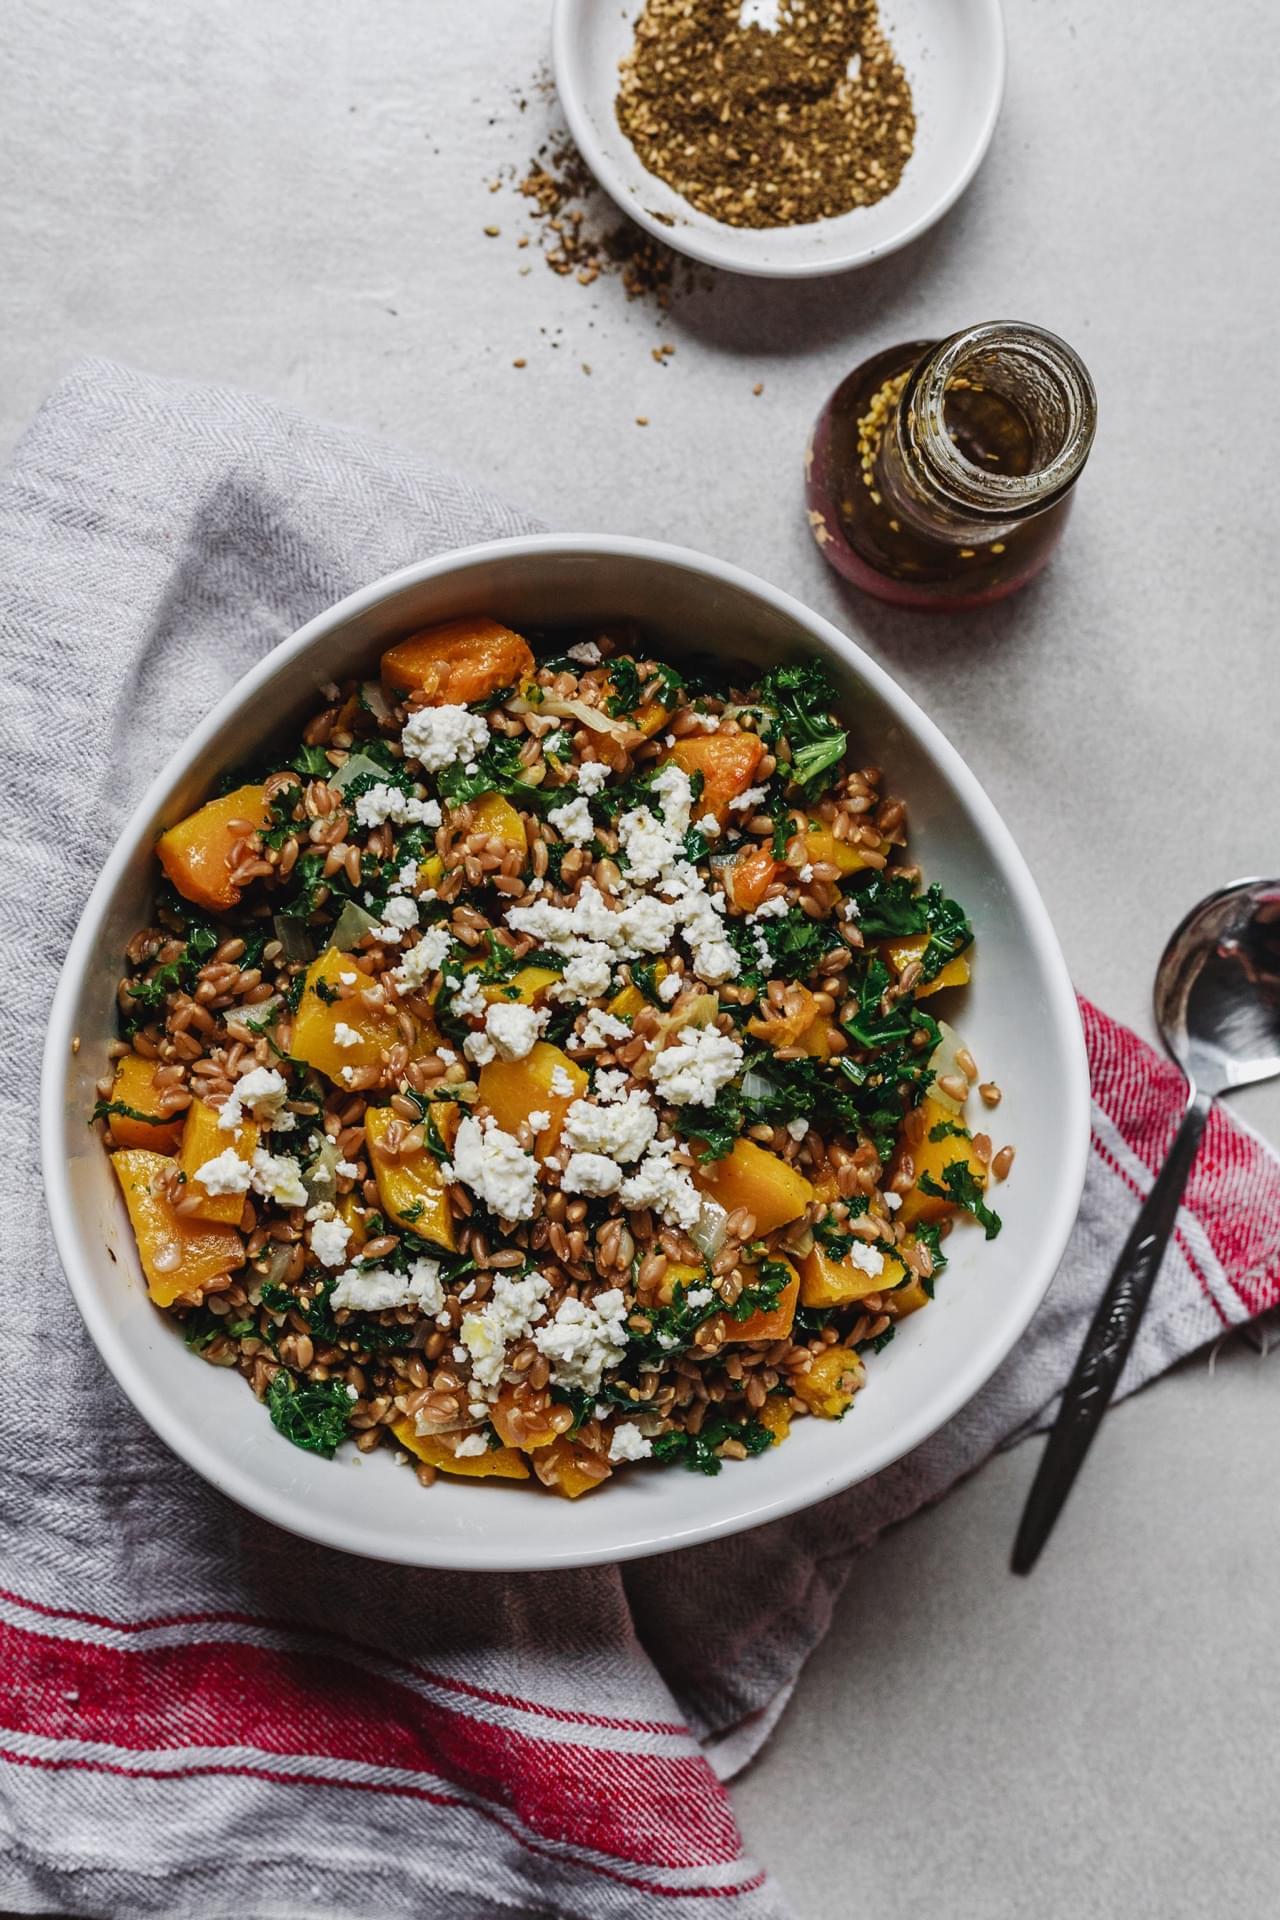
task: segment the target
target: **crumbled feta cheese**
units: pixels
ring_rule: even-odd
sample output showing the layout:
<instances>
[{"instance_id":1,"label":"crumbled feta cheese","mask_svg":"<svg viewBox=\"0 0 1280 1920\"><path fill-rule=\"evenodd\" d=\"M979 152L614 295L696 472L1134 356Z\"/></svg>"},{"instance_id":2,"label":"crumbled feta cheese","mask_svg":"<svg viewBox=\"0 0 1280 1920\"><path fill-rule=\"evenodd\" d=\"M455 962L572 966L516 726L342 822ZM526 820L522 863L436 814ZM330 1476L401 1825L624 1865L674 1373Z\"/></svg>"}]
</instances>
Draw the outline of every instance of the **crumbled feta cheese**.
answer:
<instances>
[{"instance_id":1,"label":"crumbled feta cheese","mask_svg":"<svg viewBox=\"0 0 1280 1920\"><path fill-rule=\"evenodd\" d=\"M705 1286L691 1289L685 1297L685 1304L697 1310L709 1306L715 1297L712 1288Z\"/></svg>"},{"instance_id":2,"label":"crumbled feta cheese","mask_svg":"<svg viewBox=\"0 0 1280 1920\"><path fill-rule=\"evenodd\" d=\"M860 905L858 899L854 896L849 896L844 901L841 909L842 917L847 921L857 921L860 917Z\"/></svg>"},{"instance_id":3,"label":"crumbled feta cheese","mask_svg":"<svg viewBox=\"0 0 1280 1920\"><path fill-rule=\"evenodd\" d=\"M518 1002L497 1001L489 1005L485 1018L486 1033L493 1043L498 1057L505 1061L515 1061L527 1056L550 1018L549 1013Z\"/></svg>"},{"instance_id":4,"label":"crumbled feta cheese","mask_svg":"<svg viewBox=\"0 0 1280 1920\"><path fill-rule=\"evenodd\" d=\"M721 830L720 824L716 817L713 813L707 812L696 823L699 831L709 840L713 840L720 836Z\"/></svg>"},{"instance_id":5,"label":"crumbled feta cheese","mask_svg":"<svg viewBox=\"0 0 1280 1920\"><path fill-rule=\"evenodd\" d=\"M529 1112L527 1116L527 1121L535 1137L551 1126L551 1115L549 1111L536 1109Z\"/></svg>"},{"instance_id":6,"label":"crumbled feta cheese","mask_svg":"<svg viewBox=\"0 0 1280 1920\"><path fill-rule=\"evenodd\" d=\"M391 976L400 993L413 993L425 985L428 979L442 967L452 944L452 937L445 925L435 925L425 929L416 945L406 954Z\"/></svg>"},{"instance_id":7,"label":"crumbled feta cheese","mask_svg":"<svg viewBox=\"0 0 1280 1920\"><path fill-rule=\"evenodd\" d=\"M886 1207L891 1213L895 1212L902 1206L902 1195L894 1191L886 1191L883 1196Z\"/></svg>"},{"instance_id":8,"label":"crumbled feta cheese","mask_svg":"<svg viewBox=\"0 0 1280 1920\"><path fill-rule=\"evenodd\" d=\"M337 1176L355 1179L359 1174L360 1169L356 1163L346 1160L339 1160L335 1166L334 1171Z\"/></svg>"},{"instance_id":9,"label":"crumbled feta cheese","mask_svg":"<svg viewBox=\"0 0 1280 1920\"><path fill-rule=\"evenodd\" d=\"M198 1168L193 1176L210 1197L247 1193L252 1183L252 1170L250 1162L241 1158L234 1146L230 1146Z\"/></svg>"},{"instance_id":10,"label":"crumbled feta cheese","mask_svg":"<svg viewBox=\"0 0 1280 1920\"><path fill-rule=\"evenodd\" d=\"M219 1113L219 1128L229 1131L241 1125L246 1107L250 1109L255 1120L268 1128L277 1120L288 1097L288 1086L282 1075L273 1068L256 1067L237 1081Z\"/></svg>"},{"instance_id":11,"label":"crumbled feta cheese","mask_svg":"<svg viewBox=\"0 0 1280 1920\"><path fill-rule=\"evenodd\" d=\"M390 890L394 892L412 892L418 878L418 867L413 861L409 861L400 868ZM431 899L435 897L434 891L428 890L419 899Z\"/></svg>"},{"instance_id":12,"label":"crumbled feta cheese","mask_svg":"<svg viewBox=\"0 0 1280 1920\"><path fill-rule=\"evenodd\" d=\"M637 894L617 916L625 950L629 948L635 953L662 953L669 950L677 922L676 908L651 895Z\"/></svg>"},{"instance_id":13,"label":"crumbled feta cheese","mask_svg":"<svg viewBox=\"0 0 1280 1920\"><path fill-rule=\"evenodd\" d=\"M813 881L813 867L811 863L807 862L798 871L798 881L802 884L806 885Z\"/></svg>"},{"instance_id":14,"label":"crumbled feta cheese","mask_svg":"<svg viewBox=\"0 0 1280 1920\"><path fill-rule=\"evenodd\" d=\"M572 1098L576 1092L574 1080L563 1066L557 1063L553 1070L549 1086L549 1093L556 1098Z\"/></svg>"},{"instance_id":15,"label":"crumbled feta cheese","mask_svg":"<svg viewBox=\"0 0 1280 1920\"><path fill-rule=\"evenodd\" d=\"M596 998L607 993L611 985L613 957L610 949L602 944L588 943L567 962L560 982L552 989L553 997L562 1002L577 1002Z\"/></svg>"},{"instance_id":16,"label":"crumbled feta cheese","mask_svg":"<svg viewBox=\"0 0 1280 1920\"><path fill-rule=\"evenodd\" d=\"M411 715L403 730L402 739L405 756L417 760L429 772L438 772L460 760L468 761L485 748L489 739L489 725L484 716L470 713L465 706L440 705L422 708Z\"/></svg>"},{"instance_id":17,"label":"crumbled feta cheese","mask_svg":"<svg viewBox=\"0 0 1280 1920\"><path fill-rule=\"evenodd\" d=\"M453 1013L466 1018L485 1018L489 1005L479 979L479 969L468 970L455 988L453 999Z\"/></svg>"},{"instance_id":18,"label":"crumbled feta cheese","mask_svg":"<svg viewBox=\"0 0 1280 1920\"><path fill-rule=\"evenodd\" d=\"M693 800L692 785L688 774L675 763L668 763L659 769L651 783L651 791L658 800L664 820L670 833L678 839L682 839L690 824Z\"/></svg>"},{"instance_id":19,"label":"crumbled feta cheese","mask_svg":"<svg viewBox=\"0 0 1280 1920\"><path fill-rule=\"evenodd\" d=\"M564 1116L563 1139L575 1153L605 1155L623 1165L640 1158L657 1132L657 1114L643 1090L634 1089L621 1102L598 1106L581 1099L575 1101Z\"/></svg>"},{"instance_id":20,"label":"crumbled feta cheese","mask_svg":"<svg viewBox=\"0 0 1280 1920\"><path fill-rule=\"evenodd\" d=\"M435 829L441 825L442 816L438 801L415 797L390 784L379 782L357 797L355 804L357 822L361 827L374 828L389 821L397 825L420 824Z\"/></svg>"},{"instance_id":21,"label":"crumbled feta cheese","mask_svg":"<svg viewBox=\"0 0 1280 1920\"><path fill-rule=\"evenodd\" d=\"M878 1277L884 1270L884 1258L879 1249L856 1240L850 1240L845 1257L848 1262L870 1277Z\"/></svg>"},{"instance_id":22,"label":"crumbled feta cheese","mask_svg":"<svg viewBox=\"0 0 1280 1920\"><path fill-rule=\"evenodd\" d=\"M614 1160L602 1154L584 1151L571 1153L562 1175L561 1186L564 1191L598 1197L616 1192L622 1179L622 1170Z\"/></svg>"},{"instance_id":23,"label":"crumbled feta cheese","mask_svg":"<svg viewBox=\"0 0 1280 1920\"><path fill-rule=\"evenodd\" d=\"M603 1373L623 1359L627 1345L626 1308L623 1293L617 1288L599 1292L590 1303L571 1297L562 1300L553 1319L533 1333L534 1345L552 1364L552 1378L556 1384L593 1394L598 1391Z\"/></svg>"},{"instance_id":24,"label":"crumbled feta cheese","mask_svg":"<svg viewBox=\"0 0 1280 1920\"><path fill-rule=\"evenodd\" d=\"M619 1195L624 1205L633 1210L652 1208L658 1212L667 1224L676 1225L686 1230L698 1223L702 1210L703 1202L686 1169L672 1165L669 1156L676 1142L654 1142L636 1169L620 1186Z\"/></svg>"},{"instance_id":25,"label":"crumbled feta cheese","mask_svg":"<svg viewBox=\"0 0 1280 1920\"><path fill-rule=\"evenodd\" d=\"M741 1066L743 1051L737 1042L714 1027L684 1027L673 1044L664 1048L656 1057L651 1068L651 1077L665 1099L677 1105L712 1105L720 1088L732 1079Z\"/></svg>"},{"instance_id":26,"label":"crumbled feta cheese","mask_svg":"<svg viewBox=\"0 0 1280 1920\"><path fill-rule=\"evenodd\" d=\"M309 1210L307 1218L311 1225L309 1238L312 1251L318 1261L327 1267L341 1267L346 1257L347 1246L351 1236L352 1228L337 1215L331 1203L324 1203Z\"/></svg>"},{"instance_id":27,"label":"crumbled feta cheese","mask_svg":"<svg viewBox=\"0 0 1280 1920\"><path fill-rule=\"evenodd\" d=\"M635 886L657 880L681 855L681 841L645 806L625 812L618 821L619 842L626 861L625 871L628 882Z\"/></svg>"},{"instance_id":28,"label":"crumbled feta cheese","mask_svg":"<svg viewBox=\"0 0 1280 1920\"><path fill-rule=\"evenodd\" d=\"M652 1455L652 1441L646 1437L636 1423L623 1421L614 1427L611 1437L608 1457L613 1463L640 1461Z\"/></svg>"},{"instance_id":29,"label":"crumbled feta cheese","mask_svg":"<svg viewBox=\"0 0 1280 1920\"><path fill-rule=\"evenodd\" d=\"M682 976L675 973L669 973L658 985L657 992L662 1001L669 1004L679 995L684 983Z\"/></svg>"},{"instance_id":30,"label":"crumbled feta cheese","mask_svg":"<svg viewBox=\"0 0 1280 1920\"><path fill-rule=\"evenodd\" d=\"M482 1124L469 1115L460 1121L452 1152L452 1163L443 1164L444 1178L464 1184L503 1220L514 1221L531 1219L535 1208L538 1169L536 1161L520 1147L515 1137L499 1128L491 1116Z\"/></svg>"},{"instance_id":31,"label":"crumbled feta cheese","mask_svg":"<svg viewBox=\"0 0 1280 1920\"><path fill-rule=\"evenodd\" d=\"M558 806L550 809L547 816L551 824L569 844L580 847L588 845L593 837L595 830L587 798L580 793Z\"/></svg>"},{"instance_id":32,"label":"crumbled feta cheese","mask_svg":"<svg viewBox=\"0 0 1280 1920\"><path fill-rule=\"evenodd\" d=\"M373 929L374 938L383 944L399 945L405 932L418 925L418 906L416 900L399 894L391 894L383 910L382 923Z\"/></svg>"},{"instance_id":33,"label":"crumbled feta cheese","mask_svg":"<svg viewBox=\"0 0 1280 1920\"><path fill-rule=\"evenodd\" d=\"M332 1032L333 1041L339 1047L345 1049L358 1046L362 1043L362 1036L358 1031L343 1021L337 1020L334 1025Z\"/></svg>"},{"instance_id":34,"label":"crumbled feta cheese","mask_svg":"<svg viewBox=\"0 0 1280 1920\"><path fill-rule=\"evenodd\" d=\"M592 1097L603 1104L626 1099L628 1075L624 1070L598 1068L595 1073L592 1085Z\"/></svg>"},{"instance_id":35,"label":"crumbled feta cheese","mask_svg":"<svg viewBox=\"0 0 1280 1920\"><path fill-rule=\"evenodd\" d=\"M589 796L601 791L608 782L609 776L609 768L604 762L598 761L584 762L577 768L577 785L580 792Z\"/></svg>"},{"instance_id":36,"label":"crumbled feta cheese","mask_svg":"<svg viewBox=\"0 0 1280 1920\"><path fill-rule=\"evenodd\" d=\"M584 1049L597 1050L605 1048L613 1041L631 1039L631 1029L624 1021L599 1008L591 1007L588 1012L577 1044Z\"/></svg>"},{"instance_id":37,"label":"crumbled feta cheese","mask_svg":"<svg viewBox=\"0 0 1280 1920\"><path fill-rule=\"evenodd\" d=\"M329 1305L334 1308L374 1312L414 1305L426 1316L438 1315L443 1307L444 1294L440 1279L440 1266L436 1260L421 1258L414 1262L407 1275L380 1268L364 1271L354 1267L341 1274L330 1297Z\"/></svg>"},{"instance_id":38,"label":"crumbled feta cheese","mask_svg":"<svg viewBox=\"0 0 1280 1920\"><path fill-rule=\"evenodd\" d=\"M513 1342L523 1341L537 1322L545 1318L545 1300L551 1288L545 1276L535 1271L515 1279L500 1273L494 1279L489 1299L480 1307L464 1314L459 1330L460 1340L470 1353L474 1378L483 1387L496 1387L502 1376L507 1348Z\"/></svg>"},{"instance_id":39,"label":"crumbled feta cheese","mask_svg":"<svg viewBox=\"0 0 1280 1920\"><path fill-rule=\"evenodd\" d=\"M788 911L786 899L781 894L766 899L751 913L746 916L747 925L770 918L785 916Z\"/></svg>"},{"instance_id":40,"label":"crumbled feta cheese","mask_svg":"<svg viewBox=\"0 0 1280 1920\"><path fill-rule=\"evenodd\" d=\"M734 797L730 802L730 811L746 814L754 811L768 799L767 787L753 787Z\"/></svg>"},{"instance_id":41,"label":"crumbled feta cheese","mask_svg":"<svg viewBox=\"0 0 1280 1920\"><path fill-rule=\"evenodd\" d=\"M793 1140L799 1141L805 1138L809 1130L810 1122L804 1118L798 1117L787 1123L787 1131Z\"/></svg>"},{"instance_id":42,"label":"crumbled feta cheese","mask_svg":"<svg viewBox=\"0 0 1280 1920\"><path fill-rule=\"evenodd\" d=\"M252 1163L252 1184L255 1191L284 1208L292 1208L307 1205L308 1196L297 1160L291 1157L274 1155L259 1147L254 1153Z\"/></svg>"},{"instance_id":43,"label":"crumbled feta cheese","mask_svg":"<svg viewBox=\"0 0 1280 1920\"><path fill-rule=\"evenodd\" d=\"M588 666L594 666L600 663L603 657L597 643L591 639L573 644L565 650L568 657Z\"/></svg>"},{"instance_id":44,"label":"crumbled feta cheese","mask_svg":"<svg viewBox=\"0 0 1280 1920\"><path fill-rule=\"evenodd\" d=\"M480 1457L488 1451L488 1442L484 1433L476 1432L467 1434L457 1441L454 1447L454 1454L456 1458Z\"/></svg>"}]
</instances>

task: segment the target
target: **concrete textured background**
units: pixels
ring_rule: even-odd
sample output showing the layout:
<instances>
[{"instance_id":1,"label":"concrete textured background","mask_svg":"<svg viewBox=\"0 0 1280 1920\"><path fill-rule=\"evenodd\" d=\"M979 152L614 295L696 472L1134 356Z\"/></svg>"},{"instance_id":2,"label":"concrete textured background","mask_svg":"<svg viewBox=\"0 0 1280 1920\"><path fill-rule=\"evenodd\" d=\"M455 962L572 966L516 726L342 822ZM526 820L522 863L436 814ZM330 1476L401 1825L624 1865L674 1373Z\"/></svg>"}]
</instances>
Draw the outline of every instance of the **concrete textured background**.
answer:
<instances>
[{"instance_id":1,"label":"concrete textured background","mask_svg":"<svg viewBox=\"0 0 1280 1920\"><path fill-rule=\"evenodd\" d=\"M1269 566L1280 498L1263 450L1280 398L1273 333L1280 28L1262 0L1202 8L1009 0L1010 80L1003 118L980 178L944 224L903 255L843 279L792 287L719 279L659 315L606 278L586 289L515 249L524 204L486 182L528 160L555 111L535 82L548 45L547 7L528 0L207 1L63 0L0 13L0 455L62 370L82 352L108 352L149 369L237 383L421 448L538 510L552 526L669 536L747 564L845 625L940 719L1002 808L1039 879L1080 989L1148 1033L1149 980L1167 933L1187 906L1223 879L1280 865L1274 748L1280 704ZM1007 1454L866 1557L769 1750L733 1792L748 1837L807 1916L1241 1916L1276 1912L1280 1836L1273 1780L1280 1753L1274 1638L1280 1547L1272 1463L1280 1442L1280 1373L1242 1347L1193 1362L1113 1416L1036 1578L1019 1584L1004 1569L1033 1449ZM1080 347L1100 388L1101 428L1063 553L1040 584L995 613L930 624L844 595L807 537L798 486L805 430L829 388L870 349L1002 314L1042 321ZM1242 1095L1238 1110L1280 1140L1280 1093Z\"/></svg>"}]
</instances>

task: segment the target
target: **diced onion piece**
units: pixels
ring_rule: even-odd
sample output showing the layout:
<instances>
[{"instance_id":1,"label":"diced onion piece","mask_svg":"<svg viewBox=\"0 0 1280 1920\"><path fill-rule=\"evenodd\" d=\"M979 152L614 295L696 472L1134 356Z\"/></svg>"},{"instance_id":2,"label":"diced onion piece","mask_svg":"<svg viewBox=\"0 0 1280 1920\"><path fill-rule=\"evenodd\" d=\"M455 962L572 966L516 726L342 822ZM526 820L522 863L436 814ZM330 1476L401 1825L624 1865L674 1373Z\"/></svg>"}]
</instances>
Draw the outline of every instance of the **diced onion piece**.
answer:
<instances>
[{"instance_id":1,"label":"diced onion piece","mask_svg":"<svg viewBox=\"0 0 1280 1920\"><path fill-rule=\"evenodd\" d=\"M637 730L582 701L575 699L562 699L547 694L536 708L521 696L506 703L506 710L516 714L530 713L575 719L591 730L610 735L621 741L631 740Z\"/></svg>"},{"instance_id":2,"label":"diced onion piece","mask_svg":"<svg viewBox=\"0 0 1280 1920\"><path fill-rule=\"evenodd\" d=\"M741 1085L743 1098L752 1103L772 1097L778 1090L774 1083L757 1070L751 1069L744 1075Z\"/></svg>"},{"instance_id":3,"label":"diced onion piece","mask_svg":"<svg viewBox=\"0 0 1280 1920\"><path fill-rule=\"evenodd\" d=\"M342 792L359 777L370 774L377 783L385 784L388 780L388 769L363 752L356 751L331 775L328 784L333 791Z\"/></svg>"},{"instance_id":4,"label":"diced onion piece","mask_svg":"<svg viewBox=\"0 0 1280 1920\"><path fill-rule=\"evenodd\" d=\"M357 947L366 934L374 931L380 924L377 918L368 912L356 902L348 900L344 905L332 932L328 944L342 951L350 951Z\"/></svg>"},{"instance_id":5,"label":"diced onion piece","mask_svg":"<svg viewBox=\"0 0 1280 1920\"><path fill-rule=\"evenodd\" d=\"M698 1220L689 1231L689 1235L706 1261L714 1261L722 1249L726 1238L728 1211L712 1200L704 1198Z\"/></svg>"},{"instance_id":6,"label":"diced onion piece","mask_svg":"<svg viewBox=\"0 0 1280 1920\"><path fill-rule=\"evenodd\" d=\"M285 1242L272 1242L266 1254L265 1271L256 1285L271 1284L280 1284L285 1278L293 1259L293 1245Z\"/></svg>"},{"instance_id":7,"label":"diced onion piece","mask_svg":"<svg viewBox=\"0 0 1280 1920\"><path fill-rule=\"evenodd\" d=\"M282 947L284 960L290 964L308 964L315 956L315 943L311 930L295 915L280 913L273 916L273 930Z\"/></svg>"},{"instance_id":8,"label":"diced onion piece","mask_svg":"<svg viewBox=\"0 0 1280 1920\"><path fill-rule=\"evenodd\" d=\"M336 1193L336 1170L339 1162L343 1157L336 1141L326 1137L323 1144L303 1174L303 1182L311 1205L334 1200Z\"/></svg>"},{"instance_id":9,"label":"diced onion piece","mask_svg":"<svg viewBox=\"0 0 1280 1920\"><path fill-rule=\"evenodd\" d=\"M392 718L392 710L386 699L379 682L374 680L362 683L361 690L362 703L380 723L385 723Z\"/></svg>"}]
</instances>

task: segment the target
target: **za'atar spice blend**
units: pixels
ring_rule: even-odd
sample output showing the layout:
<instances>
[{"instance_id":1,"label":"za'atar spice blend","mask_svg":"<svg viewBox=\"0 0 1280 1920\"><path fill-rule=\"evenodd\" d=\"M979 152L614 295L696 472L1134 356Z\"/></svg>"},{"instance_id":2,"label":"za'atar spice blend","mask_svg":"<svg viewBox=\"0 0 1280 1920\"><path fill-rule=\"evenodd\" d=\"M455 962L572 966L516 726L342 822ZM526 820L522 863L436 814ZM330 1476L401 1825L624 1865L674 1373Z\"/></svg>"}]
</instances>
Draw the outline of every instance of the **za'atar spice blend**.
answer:
<instances>
[{"instance_id":1,"label":"za'atar spice blend","mask_svg":"<svg viewBox=\"0 0 1280 1920\"><path fill-rule=\"evenodd\" d=\"M876 0L737 0L648 0L636 24L634 48L622 63L617 108L618 121L645 166L700 211L732 226L761 228L807 224L877 202L896 186L913 149L916 124L910 87L881 28Z\"/></svg>"}]
</instances>

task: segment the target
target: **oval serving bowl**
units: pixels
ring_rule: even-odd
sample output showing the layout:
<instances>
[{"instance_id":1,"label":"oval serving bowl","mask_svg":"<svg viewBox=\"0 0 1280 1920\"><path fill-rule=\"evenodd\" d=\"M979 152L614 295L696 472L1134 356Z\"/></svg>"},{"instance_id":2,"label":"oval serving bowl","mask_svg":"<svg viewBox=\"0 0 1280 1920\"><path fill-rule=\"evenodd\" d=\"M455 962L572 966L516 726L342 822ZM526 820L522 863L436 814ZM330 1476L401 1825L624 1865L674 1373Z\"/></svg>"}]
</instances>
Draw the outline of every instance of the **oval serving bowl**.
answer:
<instances>
[{"instance_id":1,"label":"oval serving bowl","mask_svg":"<svg viewBox=\"0 0 1280 1920\"><path fill-rule=\"evenodd\" d=\"M171 1449L229 1497L300 1536L387 1561L443 1568L530 1570L633 1558L739 1531L815 1503L875 1473L928 1438L983 1385L1016 1342L1045 1293L1065 1246L1082 1190L1089 1132L1088 1075L1074 995L1042 902L1006 827L955 749L886 674L839 631L763 581L704 555L635 538L536 536L471 548L398 572L351 595L276 648L215 707L151 787L123 832L85 907L54 998L42 1082L42 1138L47 1197L59 1252L89 1334L132 1403ZM1005 1231L991 1244L962 1223L949 1242L950 1265L932 1306L902 1323L844 1422L799 1421L787 1443L710 1478L674 1469L621 1473L594 1497L572 1503L522 1484L447 1482L425 1491L383 1451L365 1459L346 1447L331 1463L297 1450L279 1436L238 1375L202 1365L148 1298L110 1162L87 1122L113 1031L117 957L151 908L157 833L205 799L222 770L300 724L328 680L368 670L394 638L465 612L487 612L518 627L634 619L679 662L693 652L761 665L817 652L836 676L855 751L885 768L886 789L909 802L912 854L968 908L977 934L975 980L950 1011L982 1068L1004 1088L999 1137L1017 1142L1017 1166L999 1196Z\"/></svg>"},{"instance_id":2,"label":"oval serving bowl","mask_svg":"<svg viewBox=\"0 0 1280 1920\"><path fill-rule=\"evenodd\" d=\"M1001 0L882 0L881 19L913 90L917 123L914 151L897 187L874 205L803 225L762 229L733 227L697 209L645 167L617 121L618 62L630 51L643 0L601 6L600 0L554 0L552 54L557 90L573 139L598 181L624 213L664 244L704 264L743 274L774 278L809 278L857 268L903 248L941 219L970 184L988 149L1000 111L1007 66Z\"/></svg>"}]
</instances>

